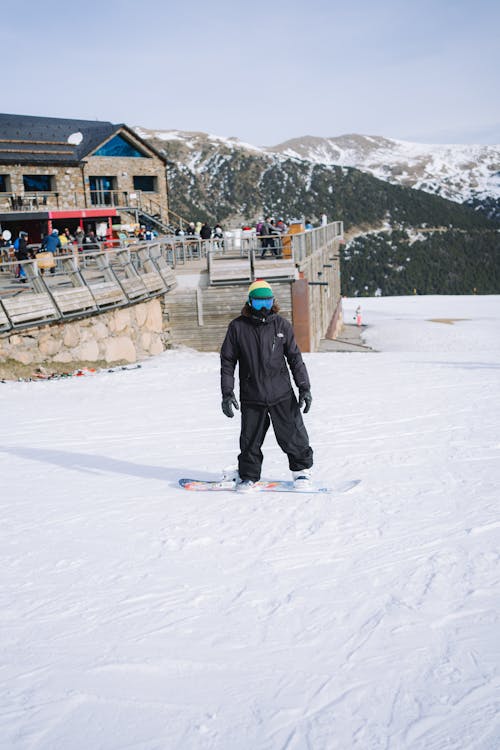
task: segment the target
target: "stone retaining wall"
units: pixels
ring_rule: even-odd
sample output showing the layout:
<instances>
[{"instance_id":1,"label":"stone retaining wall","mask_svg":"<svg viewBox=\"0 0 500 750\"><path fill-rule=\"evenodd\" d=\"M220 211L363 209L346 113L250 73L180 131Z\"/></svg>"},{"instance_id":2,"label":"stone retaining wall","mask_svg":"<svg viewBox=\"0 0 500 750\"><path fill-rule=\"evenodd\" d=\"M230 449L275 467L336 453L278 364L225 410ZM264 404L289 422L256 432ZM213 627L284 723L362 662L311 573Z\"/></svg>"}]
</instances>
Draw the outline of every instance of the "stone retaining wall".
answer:
<instances>
[{"instance_id":1,"label":"stone retaining wall","mask_svg":"<svg viewBox=\"0 0 500 750\"><path fill-rule=\"evenodd\" d=\"M166 335L163 330L161 300L157 298L130 307L117 309L94 316L73 321L41 326L0 337L0 362L10 359L25 365L56 363L76 364L80 363L105 362L110 365L126 362L131 363L162 352L166 347Z\"/></svg>"}]
</instances>

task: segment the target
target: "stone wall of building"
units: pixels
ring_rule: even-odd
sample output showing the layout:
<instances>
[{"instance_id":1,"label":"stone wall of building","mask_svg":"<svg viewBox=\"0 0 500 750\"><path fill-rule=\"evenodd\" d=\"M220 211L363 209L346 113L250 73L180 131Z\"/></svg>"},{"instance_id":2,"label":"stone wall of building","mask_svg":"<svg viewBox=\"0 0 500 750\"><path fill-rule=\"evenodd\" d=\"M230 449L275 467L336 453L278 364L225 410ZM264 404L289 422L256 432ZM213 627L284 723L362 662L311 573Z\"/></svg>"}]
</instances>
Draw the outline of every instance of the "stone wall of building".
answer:
<instances>
[{"instance_id":1,"label":"stone wall of building","mask_svg":"<svg viewBox=\"0 0 500 750\"><path fill-rule=\"evenodd\" d=\"M22 196L24 192L23 175L47 175L51 177L51 191L59 193L59 209L68 209L85 208L85 196L83 186L82 171L79 167L48 165L23 165L9 164L0 166L1 173L7 176L9 192ZM49 196L47 207L51 209L57 209L58 207L55 197ZM43 204L40 209L44 209Z\"/></svg>"},{"instance_id":2,"label":"stone wall of building","mask_svg":"<svg viewBox=\"0 0 500 750\"><path fill-rule=\"evenodd\" d=\"M166 335L163 330L162 308L160 297L128 308L122 308L79 320L42 326L0 337L0 361L12 360L25 365L60 363L75 365L82 363L104 362L110 365L135 362L160 353L166 348Z\"/></svg>"},{"instance_id":3,"label":"stone wall of building","mask_svg":"<svg viewBox=\"0 0 500 750\"><path fill-rule=\"evenodd\" d=\"M156 157L149 158L119 157L89 157L84 168L84 176L87 194L90 195L89 176L111 176L115 178L115 188L118 192L130 194L135 193L133 176L151 176L156 178L156 192L142 194L143 201L147 202L149 197L155 202L161 205L163 211L167 211L167 190L165 166L161 160ZM148 206L143 206L146 210ZM133 199L129 202L133 203Z\"/></svg>"},{"instance_id":4,"label":"stone wall of building","mask_svg":"<svg viewBox=\"0 0 500 750\"><path fill-rule=\"evenodd\" d=\"M151 176L156 178L156 192L142 192L142 201L144 210L148 211L148 199L161 206L162 214L166 217L168 210L168 200L165 163L151 151L150 156L140 157L120 157L88 156L81 168L77 166L33 164L34 165L0 164L0 174L5 175L8 192L22 196L24 192L23 175L49 175L51 179L51 191L58 193L58 200L53 196L47 196L47 205L40 205L40 211L45 208L56 209L78 209L93 208L90 195L89 176L114 177L114 188L117 192L129 195L135 193L133 177ZM125 213L123 217L125 222L130 222L131 218L130 214ZM144 144L138 144L139 149L144 151ZM131 136L127 133L127 139L133 141Z\"/></svg>"}]
</instances>

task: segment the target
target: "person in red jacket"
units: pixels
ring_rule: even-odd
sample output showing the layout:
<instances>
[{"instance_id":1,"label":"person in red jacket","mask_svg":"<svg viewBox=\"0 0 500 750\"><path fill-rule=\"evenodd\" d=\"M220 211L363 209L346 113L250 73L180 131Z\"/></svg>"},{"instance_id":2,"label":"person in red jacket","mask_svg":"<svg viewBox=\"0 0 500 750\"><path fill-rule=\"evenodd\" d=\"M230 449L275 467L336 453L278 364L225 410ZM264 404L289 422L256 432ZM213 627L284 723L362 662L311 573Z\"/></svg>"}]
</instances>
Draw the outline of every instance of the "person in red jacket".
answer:
<instances>
[{"instance_id":1,"label":"person in red jacket","mask_svg":"<svg viewBox=\"0 0 500 750\"><path fill-rule=\"evenodd\" d=\"M240 453L238 457L238 491L250 491L260 478L263 459L261 448L271 422L279 445L286 454L297 488L310 486L313 453L300 410L304 406L304 413L309 411L312 401L309 377L290 322L281 316L270 285L265 280L257 280L249 286L247 301L239 316L230 322L221 350L221 373L222 411L228 417L234 417L233 408L240 409L234 393L235 369L238 363L241 409ZM291 384L290 371L299 392L298 402Z\"/></svg>"}]
</instances>

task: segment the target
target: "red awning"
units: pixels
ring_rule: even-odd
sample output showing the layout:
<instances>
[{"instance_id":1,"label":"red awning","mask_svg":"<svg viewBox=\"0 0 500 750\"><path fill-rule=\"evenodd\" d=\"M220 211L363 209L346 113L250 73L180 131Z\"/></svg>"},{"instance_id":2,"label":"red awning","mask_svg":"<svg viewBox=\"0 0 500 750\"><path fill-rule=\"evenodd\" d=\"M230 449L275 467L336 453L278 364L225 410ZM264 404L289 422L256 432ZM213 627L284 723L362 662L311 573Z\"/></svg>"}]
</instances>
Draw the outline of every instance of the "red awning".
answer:
<instances>
[{"instance_id":1,"label":"red awning","mask_svg":"<svg viewBox=\"0 0 500 750\"><path fill-rule=\"evenodd\" d=\"M62 219L95 218L100 217L117 216L117 210L114 208L94 208L92 209L70 210L54 210L48 211L48 218L53 220Z\"/></svg>"}]
</instances>

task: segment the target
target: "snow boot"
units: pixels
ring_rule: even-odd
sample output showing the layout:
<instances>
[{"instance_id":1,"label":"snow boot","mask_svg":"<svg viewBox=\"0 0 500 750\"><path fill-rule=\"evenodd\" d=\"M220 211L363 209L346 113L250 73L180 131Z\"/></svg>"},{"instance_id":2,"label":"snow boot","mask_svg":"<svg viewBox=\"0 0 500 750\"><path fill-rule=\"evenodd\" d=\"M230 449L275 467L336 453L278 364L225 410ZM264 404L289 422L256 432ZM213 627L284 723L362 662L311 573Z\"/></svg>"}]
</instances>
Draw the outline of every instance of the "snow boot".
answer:
<instances>
[{"instance_id":1,"label":"snow boot","mask_svg":"<svg viewBox=\"0 0 500 750\"><path fill-rule=\"evenodd\" d=\"M248 480L242 480L236 483L236 491L242 493L248 493L253 491L255 487L255 482L251 480L247 479Z\"/></svg>"},{"instance_id":2,"label":"snow boot","mask_svg":"<svg viewBox=\"0 0 500 750\"><path fill-rule=\"evenodd\" d=\"M303 490L312 487L312 474L311 469L304 469L292 472L293 479L295 488Z\"/></svg>"}]
</instances>

